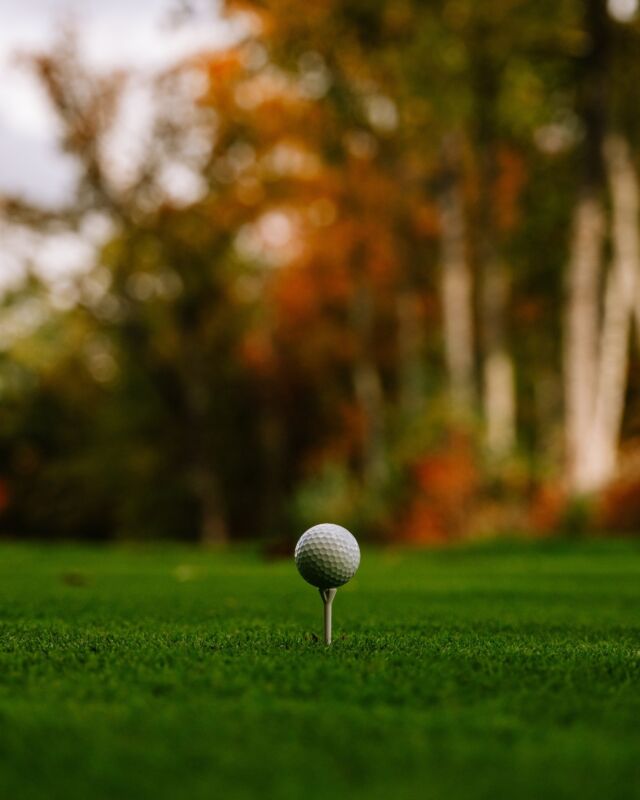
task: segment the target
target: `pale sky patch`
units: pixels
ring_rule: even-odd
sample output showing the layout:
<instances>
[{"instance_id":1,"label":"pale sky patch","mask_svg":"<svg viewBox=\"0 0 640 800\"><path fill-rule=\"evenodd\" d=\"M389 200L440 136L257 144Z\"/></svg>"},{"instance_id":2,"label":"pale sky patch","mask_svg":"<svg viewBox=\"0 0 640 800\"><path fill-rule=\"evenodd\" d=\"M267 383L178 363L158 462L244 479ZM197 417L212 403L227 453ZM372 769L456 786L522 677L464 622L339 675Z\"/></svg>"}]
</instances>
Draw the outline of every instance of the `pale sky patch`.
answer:
<instances>
[{"instance_id":1,"label":"pale sky patch","mask_svg":"<svg viewBox=\"0 0 640 800\"><path fill-rule=\"evenodd\" d=\"M75 179L74 162L56 149L56 119L44 91L33 74L19 62L19 55L50 50L66 28L71 27L77 34L81 59L91 69L107 72L116 69L127 69L144 77L167 68L193 53L222 47L235 37L237 26L221 17L218 0L193 0L189 4L192 14L180 15L181 3L175 0L6 0L0 0L0 194L17 195L49 206L59 204L69 197ZM130 114L124 123L133 131L129 148L136 150L136 130L144 126L145 116L149 116L148 101L138 89L136 112L140 123Z\"/></svg>"},{"instance_id":2,"label":"pale sky patch","mask_svg":"<svg viewBox=\"0 0 640 800\"><path fill-rule=\"evenodd\" d=\"M107 154L116 180L127 183L148 144L154 114L151 83L154 76L195 53L223 48L240 35L240 24L221 17L220 0L0 0L0 196L16 197L52 209L72 199L79 171L74 158L61 152L58 146L59 126L54 111L41 84L20 58L26 54L51 51L66 30L76 35L81 61L91 70L102 74L121 69L133 75L122 102ZM4 227L0 252L0 292L18 284L28 267L52 283L86 270L92 263L92 254L100 242L78 237L54 237L34 243L34 237L23 230L10 232ZM184 195L196 196L199 190L195 176L176 167L166 174L174 189L182 187Z\"/></svg>"}]
</instances>

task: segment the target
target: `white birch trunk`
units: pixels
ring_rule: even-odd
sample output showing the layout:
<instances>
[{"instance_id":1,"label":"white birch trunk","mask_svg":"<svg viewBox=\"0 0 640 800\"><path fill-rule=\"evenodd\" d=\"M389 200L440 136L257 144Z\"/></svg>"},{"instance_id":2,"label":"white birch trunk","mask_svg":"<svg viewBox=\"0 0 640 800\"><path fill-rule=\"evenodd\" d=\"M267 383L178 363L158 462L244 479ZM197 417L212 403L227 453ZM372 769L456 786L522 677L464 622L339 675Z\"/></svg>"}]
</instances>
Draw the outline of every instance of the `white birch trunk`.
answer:
<instances>
[{"instance_id":1,"label":"white birch trunk","mask_svg":"<svg viewBox=\"0 0 640 800\"><path fill-rule=\"evenodd\" d=\"M473 408L473 363L474 359L472 281L466 251L466 236L463 201L459 184L455 177L448 181L440 196L441 260L441 296L445 357L452 408L457 416L470 418Z\"/></svg>"},{"instance_id":2,"label":"white birch trunk","mask_svg":"<svg viewBox=\"0 0 640 800\"><path fill-rule=\"evenodd\" d=\"M618 444L623 414L628 370L630 330L638 282L638 271L640 263L639 204L639 192L638 181L627 143L619 137L610 137L605 146L605 157L612 201L612 229L613 261L607 278L593 418L588 445L582 455L583 463L582 488L588 491L597 490L613 477L616 465Z\"/></svg>"},{"instance_id":3,"label":"white birch trunk","mask_svg":"<svg viewBox=\"0 0 640 800\"><path fill-rule=\"evenodd\" d=\"M511 357L505 348L499 348L487 354L484 361L484 402L486 418L486 442L489 453L495 457L504 457L515 447L516 429L515 420L516 414L515 391L515 379L513 363Z\"/></svg>"},{"instance_id":4,"label":"white birch trunk","mask_svg":"<svg viewBox=\"0 0 640 800\"><path fill-rule=\"evenodd\" d=\"M639 352L640 352L640 280L638 280L637 285L634 302L634 319L635 323L636 345Z\"/></svg>"},{"instance_id":5,"label":"white birch trunk","mask_svg":"<svg viewBox=\"0 0 640 800\"><path fill-rule=\"evenodd\" d=\"M568 463L568 482L573 491L581 493L587 490L588 478L585 467L584 454L589 445L593 416L597 369L599 317L599 285L604 229L604 214L601 203L593 194L585 194L578 202L574 216L568 275L567 313L565 323L564 371L565 391L565 423Z\"/></svg>"},{"instance_id":6,"label":"white birch trunk","mask_svg":"<svg viewBox=\"0 0 640 800\"><path fill-rule=\"evenodd\" d=\"M483 401L485 417L487 452L494 458L503 458L514 449L516 438L516 414L515 375L512 358L508 350L505 337L505 319L509 290L507 275L502 264L493 256L486 260L484 266L482 302L482 311L484 347L483 370Z\"/></svg>"}]
</instances>

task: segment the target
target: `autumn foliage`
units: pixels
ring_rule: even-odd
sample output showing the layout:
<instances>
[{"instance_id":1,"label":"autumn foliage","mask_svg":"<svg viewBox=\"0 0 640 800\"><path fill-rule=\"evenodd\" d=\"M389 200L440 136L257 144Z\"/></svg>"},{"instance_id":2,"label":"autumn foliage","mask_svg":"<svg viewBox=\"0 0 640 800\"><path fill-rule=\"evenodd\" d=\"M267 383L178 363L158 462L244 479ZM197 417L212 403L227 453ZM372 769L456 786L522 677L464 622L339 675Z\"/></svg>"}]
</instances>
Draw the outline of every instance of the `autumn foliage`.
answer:
<instances>
[{"instance_id":1,"label":"autumn foliage","mask_svg":"<svg viewBox=\"0 0 640 800\"><path fill-rule=\"evenodd\" d=\"M10 223L48 236L105 220L109 231L96 248L96 263L67 287L70 302L36 277L4 299L7 314L36 300L43 320L12 340L1 354L0 371L7 412L0 430L0 528L6 533L59 537L184 538L212 542L260 536L277 552L305 525L331 518L372 539L432 546L496 532L545 534L563 527L577 498L566 472L563 360L572 211L585 189L578 179L588 151L583 95L591 65L586 4L573 0L555 11L519 2L321 2L239 1L224 4L243 31L227 49L189 59L158 78L154 88L158 109L148 151L137 173L117 181L105 153L127 77L85 74L72 46L32 61L59 117L62 147L77 160L81 173L74 201L67 208L44 212L12 197L4 203ZM617 91L606 124L630 137L640 125L629 105L621 69L640 70L632 51L638 28L608 20L607 29L626 49L605 69ZM597 499L589 524L632 530L639 523L638 476L621 471ZM629 380L619 438L634 452L631 420L639 399L637 381ZM188 193L175 191L186 174Z\"/></svg>"}]
</instances>

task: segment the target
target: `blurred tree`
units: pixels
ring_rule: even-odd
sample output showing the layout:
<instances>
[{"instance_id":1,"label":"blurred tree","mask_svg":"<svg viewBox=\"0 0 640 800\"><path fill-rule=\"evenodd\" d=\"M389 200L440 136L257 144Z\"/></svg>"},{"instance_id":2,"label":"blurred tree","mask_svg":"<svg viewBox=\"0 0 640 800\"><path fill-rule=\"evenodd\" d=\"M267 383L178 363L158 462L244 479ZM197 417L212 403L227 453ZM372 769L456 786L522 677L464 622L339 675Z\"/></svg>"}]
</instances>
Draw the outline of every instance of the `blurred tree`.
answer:
<instances>
[{"instance_id":1,"label":"blurred tree","mask_svg":"<svg viewBox=\"0 0 640 800\"><path fill-rule=\"evenodd\" d=\"M175 536L216 543L234 536L279 536L329 513L369 534L425 541L458 537L473 529L527 524L523 511L541 476L559 476L565 430L569 492L596 490L611 478L636 387L628 382L632 318L640 332L636 82L638 21L616 21L603 0L496 0L482 7L470 0L310 2L302 15L291 0L228 0L226 10L240 19L245 34L223 51L192 58L158 78L153 87L156 116L141 163L121 169L113 152L132 76L95 76L82 65L70 37L53 54L31 59L58 113L61 145L79 162L78 192L67 208L50 213L14 200L4 202L7 219L44 236L65 233L81 239L95 226L106 231L94 265L60 288L34 280L5 300L5 324L22 319L22 332L7 340L0 363L0 384L8 411L0 429L5 468L0 487L4 529L61 535Z\"/></svg>"},{"instance_id":2,"label":"blurred tree","mask_svg":"<svg viewBox=\"0 0 640 800\"><path fill-rule=\"evenodd\" d=\"M580 153L582 166L578 200L575 208L568 280L569 293L567 306L565 376L566 381L567 429L570 489L577 494L587 494L602 488L614 475L626 394L631 319L640 279L640 242L638 238L638 179L627 138L638 123L622 110L627 103L624 80L619 79L621 71L637 72L637 56L627 45L629 30L614 23L603 0L585 0L583 23L584 44L576 60L576 110L585 134ZM604 259L608 218L606 204L609 198L611 206L611 264L606 271Z\"/></svg>"},{"instance_id":3,"label":"blurred tree","mask_svg":"<svg viewBox=\"0 0 640 800\"><path fill-rule=\"evenodd\" d=\"M90 215L104 214L116 232L100 254L98 272L80 283L78 304L61 322L69 327L75 318L84 320L85 334L83 343L94 378L103 385L96 405L84 409L97 428L88 438L82 476L65 475L78 493L83 486L103 487L100 495L112 498L111 518L115 527L127 536L159 535L196 536L206 542L225 541L230 522L248 533L257 522L245 497L255 489L255 468L239 454L254 449L256 432L252 419L252 378L236 360L250 308L235 291L242 269L234 250L234 233L255 214L253 207L237 202L223 167L231 171L245 138L242 118L235 118L222 106L228 97L218 95L219 123L214 137L210 123L193 108L190 120L171 118L171 108L158 118L150 152L136 179L125 186L115 184L106 152L125 76L101 80L81 69L74 50L67 44L56 55L33 60L59 115L64 147L76 156L83 169L76 199L68 211L46 217L15 203L10 210L15 219L47 226L79 228ZM196 160L202 177L208 182L201 200L183 205L169 199L162 187L163 171L193 168L188 138L199 131L213 141ZM157 89L163 99L178 104L180 74L166 75ZM61 480L70 455L60 450L51 456ZM63 403L68 390L62 361L58 379ZM98 508L78 497L78 507L86 509L89 523ZM43 503L55 514L55 504Z\"/></svg>"}]
</instances>

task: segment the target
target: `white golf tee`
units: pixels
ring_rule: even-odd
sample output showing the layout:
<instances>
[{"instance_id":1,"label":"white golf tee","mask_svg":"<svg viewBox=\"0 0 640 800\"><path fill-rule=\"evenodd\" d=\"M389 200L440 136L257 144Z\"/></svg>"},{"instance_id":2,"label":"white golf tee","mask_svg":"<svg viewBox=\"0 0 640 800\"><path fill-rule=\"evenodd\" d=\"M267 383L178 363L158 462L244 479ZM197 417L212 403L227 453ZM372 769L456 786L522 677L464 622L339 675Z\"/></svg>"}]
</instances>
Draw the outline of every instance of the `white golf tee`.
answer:
<instances>
[{"instance_id":1,"label":"white golf tee","mask_svg":"<svg viewBox=\"0 0 640 800\"><path fill-rule=\"evenodd\" d=\"M332 603L337 591L334 587L329 589L320 589L320 594L324 604L324 639L325 645L330 645L332 640Z\"/></svg>"}]
</instances>

